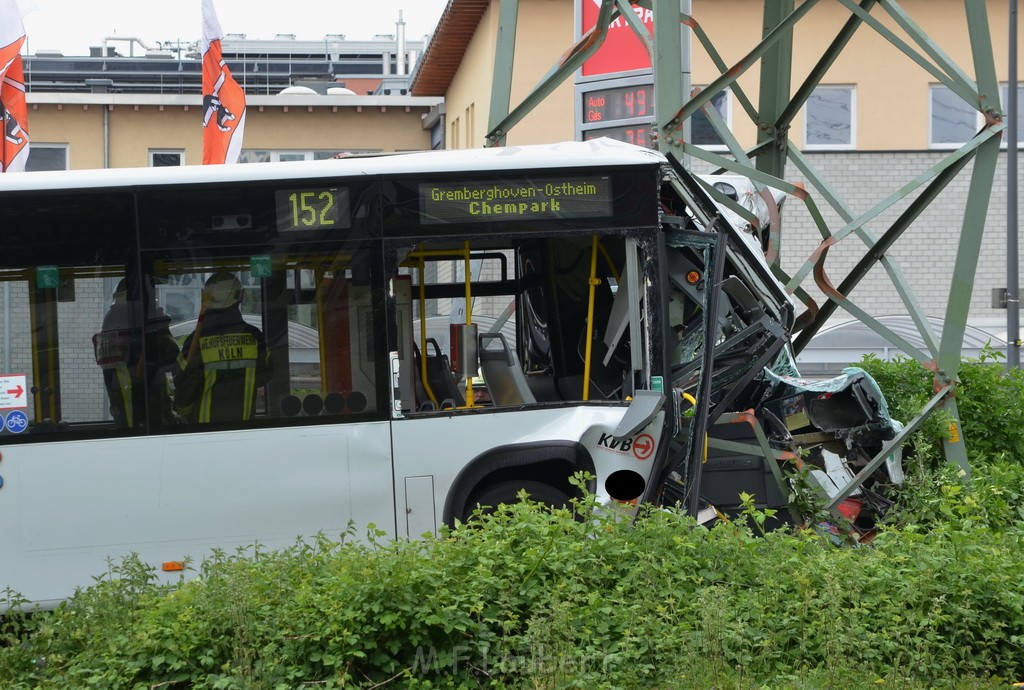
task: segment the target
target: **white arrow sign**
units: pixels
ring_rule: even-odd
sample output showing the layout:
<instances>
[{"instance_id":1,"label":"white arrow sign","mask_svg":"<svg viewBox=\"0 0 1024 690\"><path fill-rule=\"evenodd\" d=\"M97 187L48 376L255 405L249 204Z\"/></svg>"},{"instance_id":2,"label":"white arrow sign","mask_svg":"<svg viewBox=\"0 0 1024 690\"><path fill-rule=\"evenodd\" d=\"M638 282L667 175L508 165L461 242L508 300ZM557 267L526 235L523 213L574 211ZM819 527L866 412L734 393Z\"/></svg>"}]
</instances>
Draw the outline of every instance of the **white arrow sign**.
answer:
<instances>
[{"instance_id":1,"label":"white arrow sign","mask_svg":"<svg viewBox=\"0 0 1024 690\"><path fill-rule=\"evenodd\" d=\"M27 407L27 378L25 374L0 375L0 410L7 409L18 409Z\"/></svg>"}]
</instances>

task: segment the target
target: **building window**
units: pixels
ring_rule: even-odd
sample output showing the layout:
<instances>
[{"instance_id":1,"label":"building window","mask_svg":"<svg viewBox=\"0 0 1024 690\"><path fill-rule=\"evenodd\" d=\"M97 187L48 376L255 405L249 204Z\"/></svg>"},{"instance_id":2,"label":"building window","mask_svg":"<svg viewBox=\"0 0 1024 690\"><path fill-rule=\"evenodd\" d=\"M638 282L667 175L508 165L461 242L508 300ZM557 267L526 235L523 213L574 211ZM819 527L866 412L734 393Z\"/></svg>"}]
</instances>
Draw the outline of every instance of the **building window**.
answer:
<instances>
[{"instance_id":1,"label":"building window","mask_svg":"<svg viewBox=\"0 0 1024 690\"><path fill-rule=\"evenodd\" d=\"M149 150L149 163L150 167L175 167L184 165L184 150Z\"/></svg>"},{"instance_id":2,"label":"building window","mask_svg":"<svg viewBox=\"0 0 1024 690\"><path fill-rule=\"evenodd\" d=\"M466 108L465 115L465 140L467 148L473 148L475 145L475 102Z\"/></svg>"},{"instance_id":3,"label":"building window","mask_svg":"<svg viewBox=\"0 0 1024 690\"><path fill-rule=\"evenodd\" d=\"M456 117L451 124L451 141L449 142L451 150L460 148L460 118Z\"/></svg>"},{"instance_id":4,"label":"building window","mask_svg":"<svg viewBox=\"0 0 1024 690\"><path fill-rule=\"evenodd\" d=\"M804 123L804 145L806 149L852 149L855 145L855 107L854 88L850 86L818 86L811 94L806 103Z\"/></svg>"},{"instance_id":5,"label":"building window","mask_svg":"<svg viewBox=\"0 0 1024 690\"><path fill-rule=\"evenodd\" d=\"M977 110L945 86L933 85L930 89L930 109L929 146L937 148L954 148L968 141L978 132L981 122L981 115Z\"/></svg>"},{"instance_id":6,"label":"building window","mask_svg":"<svg viewBox=\"0 0 1024 690\"><path fill-rule=\"evenodd\" d=\"M250 163L321 160L344 157L348 155L381 153L381 149L349 149L339 150L335 149L325 150L262 150L248 149L241 152L239 159L239 163Z\"/></svg>"},{"instance_id":7,"label":"building window","mask_svg":"<svg viewBox=\"0 0 1024 690\"><path fill-rule=\"evenodd\" d=\"M48 144L31 142L29 148L29 155L26 165L26 171L42 171L65 170L69 169L68 160L68 144Z\"/></svg>"},{"instance_id":8,"label":"building window","mask_svg":"<svg viewBox=\"0 0 1024 690\"><path fill-rule=\"evenodd\" d=\"M703 111L697 111L690 119L691 131L690 138L695 145L706 148L725 148L725 143L716 131ZM726 89L713 96L711 102L725 122L727 126L731 126L731 113L729 93Z\"/></svg>"},{"instance_id":9,"label":"building window","mask_svg":"<svg viewBox=\"0 0 1024 690\"><path fill-rule=\"evenodd\" d=\"M1024 148L1024 118L1021 113L1021 107L1024 106L1024 85L1018 84L1017 89L1017 148ZM1004 112L1008 112L1009 88L1009 84L1002 84L1001 89L1002 108ZM1007 146L1007 135L1003 134L1003 146Z\"/></svg>"}]
</instances>

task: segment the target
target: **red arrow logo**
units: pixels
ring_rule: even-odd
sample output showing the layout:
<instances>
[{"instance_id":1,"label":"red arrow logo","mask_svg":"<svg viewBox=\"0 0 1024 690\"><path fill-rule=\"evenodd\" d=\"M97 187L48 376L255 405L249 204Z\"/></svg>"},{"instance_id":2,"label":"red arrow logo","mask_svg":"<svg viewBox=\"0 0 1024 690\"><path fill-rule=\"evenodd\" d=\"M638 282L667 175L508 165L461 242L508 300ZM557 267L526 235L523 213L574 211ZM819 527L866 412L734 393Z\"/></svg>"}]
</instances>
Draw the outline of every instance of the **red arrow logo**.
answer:
<instances>
[{"instance_id":1,"label":"red arrow logo","mask_svg":"<svg viewBox=\"0 0 1024 690\"><path fill-rule=\"evenodd\" d=\"M19 384L15 389L8 389L6 394L13 394L15 398L20 397L24 391L23 387Z\"/></svg>"},{"instance_id":2,"label":"red arrow logo","mask_svg":"<svg viewBox=\"0 0 1024 690\"><path fill-rule=\"evenodd\" d=\"M637 459L642 461L648 459L653 453L655 446L654 440L650 435L645 433L640 435L635 438L632 444L633 454Z\"/></svg>"}]
</instances>

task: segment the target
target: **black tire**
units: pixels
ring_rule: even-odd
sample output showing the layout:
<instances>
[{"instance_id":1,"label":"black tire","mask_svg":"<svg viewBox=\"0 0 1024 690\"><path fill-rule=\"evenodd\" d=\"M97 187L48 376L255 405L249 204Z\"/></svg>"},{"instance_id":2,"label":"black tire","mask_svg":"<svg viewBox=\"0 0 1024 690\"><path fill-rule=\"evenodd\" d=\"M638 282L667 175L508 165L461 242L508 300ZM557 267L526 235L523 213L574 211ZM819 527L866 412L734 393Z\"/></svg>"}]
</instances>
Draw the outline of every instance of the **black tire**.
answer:
<instances>
[{"instance_id":1,"label":"black tire","mask_svg":"<svg viewBox=\"0 0 1024 690\"><path fill-rule=\"evenodd\" d=\"M486 488L470 502L469 511L474 510L479 504L487 514L493 511L496 507L502 504L513 504L521 502L518 493L524 489L531 500L555 508L570 507L570 497L564 492L559 489L538 481L526 480L511 480L502 482Z\"/></svg>"}]
</instances>

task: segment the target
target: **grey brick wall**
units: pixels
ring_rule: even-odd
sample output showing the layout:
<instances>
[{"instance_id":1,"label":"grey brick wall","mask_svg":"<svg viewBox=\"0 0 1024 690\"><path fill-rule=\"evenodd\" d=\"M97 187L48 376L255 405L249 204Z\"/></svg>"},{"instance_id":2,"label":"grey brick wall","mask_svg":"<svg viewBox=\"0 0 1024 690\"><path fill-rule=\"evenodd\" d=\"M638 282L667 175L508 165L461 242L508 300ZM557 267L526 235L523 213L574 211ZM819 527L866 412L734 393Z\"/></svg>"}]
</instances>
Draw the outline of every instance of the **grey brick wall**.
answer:
<instances>
[{"instance_id":1,"label":"grey brick wall","mask_svg":"<svg viewBox=\"0 0 1024 690\"><path fill-rule=\"evenodd\" d=\"M944 317L957 251L972 167L970 163L907 230L888 255L895 259L927 316ZM908 152L835 152L806 154L811 163L830 184L856 216L866 212L942 160L950 152L936 151ZM985 227L968 230L984 233L971 302L970 323L994 330L1004 329L1006 310L991 309L990 289L1006 285L1006 161L1004 153L998 165ZM788 198L783 212L782 267L792 275L822 240L801 200ZM906 312L883 267L877 265L847 297L875 317ZM830 250L824 267L833 284L838 285L867 249L857 236L851 235ZM920 189L871 220L866 227L876 237L880 237L919 194ZM845 225L810 184L806 185L833 233ZM824 298L810 276L802 285L820 302ZM786 181L808 183L792 164L787 169ZM835 321L853 318L840 310ZM693 168L699 173L708 169L698 161Z\"/></svg>"},{"instance_id":2,"label":"grey brick wall","mask_svg":"<svg viewBox=\"0 0 1024 690\"><path fill-rule=\"evenodd\" d=\"M58 303L61 377L62 413L63 419L69 422L96 421L110 418L105 405L105 389L100 367L96 364L92 341L93 335L101 330L104 315L109 304L109 295L104 295L104 279L77 279L75 289L75 301Z\"/></svg>"}]
</instances>

